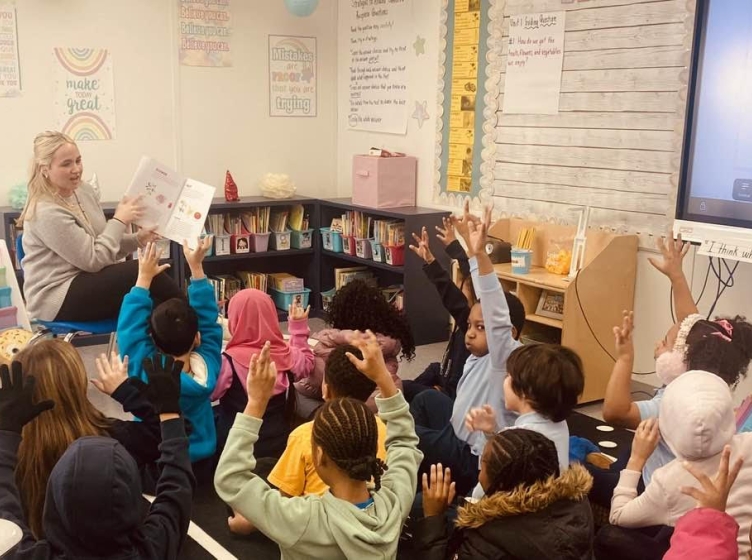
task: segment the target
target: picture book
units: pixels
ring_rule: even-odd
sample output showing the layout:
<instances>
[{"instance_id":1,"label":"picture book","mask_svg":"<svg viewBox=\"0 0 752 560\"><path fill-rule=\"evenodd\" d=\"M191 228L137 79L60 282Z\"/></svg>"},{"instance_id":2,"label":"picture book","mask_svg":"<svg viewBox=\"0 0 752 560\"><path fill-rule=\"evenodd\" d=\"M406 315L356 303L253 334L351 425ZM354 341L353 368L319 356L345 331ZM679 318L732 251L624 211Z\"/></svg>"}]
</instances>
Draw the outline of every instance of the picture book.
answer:
<instances>
[{"instance_id":1,"label":"picture book","mask_svg":"<svg viewBox=\"0 0 752 560\"><path fill-rule=\"evenodd\" d=\"M161 236L182 244L186 239L190 247L195 248L198 238L202 233L211 203L215 193L215 187L184 177L177 172L149 157L143 156L124 196L131 197L143 196L142 200L145 210L144 215L134 224L146 228L156 227L155 231Z\"/></svg>"}]
</instances>

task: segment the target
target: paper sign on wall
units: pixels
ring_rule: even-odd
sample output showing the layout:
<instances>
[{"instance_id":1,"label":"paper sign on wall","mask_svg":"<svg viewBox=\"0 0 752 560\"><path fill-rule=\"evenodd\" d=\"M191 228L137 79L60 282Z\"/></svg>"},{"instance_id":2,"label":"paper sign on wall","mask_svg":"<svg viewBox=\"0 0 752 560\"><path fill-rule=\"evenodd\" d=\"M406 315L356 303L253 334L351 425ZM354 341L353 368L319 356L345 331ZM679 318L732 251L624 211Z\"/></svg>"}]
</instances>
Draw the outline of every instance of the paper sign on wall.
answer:
<instances>
[{"instance_id":1,"label":"paper sign on wall","mask_svg":"<svg viewBox=\"0 0 752 560\"><path fill-rule=\"evenodd\" d=\"M54 86L53 103L55 128L70 136L77 141L112 140L115 136L115 109L112 58L107 49L78 48L55 48L53 52L54 76Z\"/></svg>"},{"instance_id":2,"label":"paper sign on wall","mask_svg":"<svg viewBox=\"0 0 752 560\"><path fill-rule=\"evenodd\" d=\"M509 28L509 44L504 89L503 112L523 114L558 114L561 83L564 43L565 17L566 11L525 14L510 17Z\"/></svg>"},{"instance_id":3,"label":"paper sign on wall","mask_svg":"<svg viewBox=\"0 0 752 560\"><path fill-rule=\"evenodd\" d=\"M232 66L230 39L231 33L231 21L230 0L202 0L198 1L182 0L176 0L178 4L179 16L179 59L181 64L186 66L227 67Z\"/></svg>"},{"instance_id":4,"label":"paper sign on wall","mask_svg":"<svg viewBox=\"0 0 752 560\"><path fill-rule=\"evenodd\" d=\"M348 129L402 134L406 134L408 118L408 68L412 13L410 0L391 0L387 2L379 0L353 0L347 9L349 28L350 71Z\"/></svg>"},{"instance_id":5,"label":"paper sign on wall","mask_svg":"<svg viewBox=\"0 0 752 560\"><path fill-rule=\"evenodd\" d=\"M15 8L11 5L0 5L0 97L12 97L21 95L20 68L18 50L17 23Z\"/></svg>"},{"instance_id":6,"label":"paper sign on wall","mask_svg":"<svg viewBox=\"0 0 752 560\"><path fill-rule=\"evenodd\" d=\"M317 78L316 37L302 37L269 35L269 70L270 116L317 116Z\"/></svg>"}]
</instances>

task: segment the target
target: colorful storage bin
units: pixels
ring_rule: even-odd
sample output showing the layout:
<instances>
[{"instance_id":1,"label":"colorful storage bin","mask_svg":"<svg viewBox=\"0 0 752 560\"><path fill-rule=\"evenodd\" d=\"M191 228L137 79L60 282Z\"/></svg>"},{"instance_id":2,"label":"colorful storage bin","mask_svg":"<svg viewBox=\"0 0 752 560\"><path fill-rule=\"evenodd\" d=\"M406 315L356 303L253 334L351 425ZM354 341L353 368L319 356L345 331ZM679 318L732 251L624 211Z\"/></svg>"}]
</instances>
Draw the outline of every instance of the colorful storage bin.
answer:
<instances>
[{"instance_id":1,"label":"colorful storage bin","mask_svg":"<svg viewBox=\"0 0 752 560\"><path fill-rule=\"evenodd\" d=\"M341 253L343 250L342 237L339 232L331 231L331 229L327 227L328 228L321 228L320 230L322 237L322 244L324 249L330 251L337 253Z\"/></svg>"},{"instance_id":2,"label":"colorful storage bin","mask_svg":"<svg viewBox=\"0 0 752 560\"><path fill-rule=\"evenodd\" d=\"M343 250L344 253L353 256L356 254L356 249L355 238L351 236L342 236Z\"/></svg>"},{"instance_id":3,"label":"colorful storage bin","mask_svg":"<svg viewBox=\"0 0 752 560\"><path fill-rule=\"evenodd\" d=\"M0 330L11 328L18 326L17 315L17 309L15 306L11 306L0 309Z\"/></svg>"},{"instance_id":4,"label":"colorful storage bin","mask_svg":"<svg viewBox=\"0 0 752 560\"><path fill-rule=\"evenodd\" d=\"M251 251L255 253L266 252L268 249L269 243L270 233L251 233Z\"/></svg>"},{"instance_id":5,"label":"colorful storage bin","mask_svg":"<svg viewBox=\"0 0 752 560\"><path fill-rule=\"evenodd\" d=\"M289 231L283 232L273 232L271 235L271 248L278 251L289 250L291 247L291 235Z\"/></svg>"},{"instance_id":6,"label":"colorful storage bin","mask_svg":"<svg viewBox=\"0 0 752 560\"><path fill-rule=\"evenodd\" d=\"M372 249L370 239L364 238L355 238L356 256L365 259L372 259Z\"/></svg>"},{"instance_id":7,"label":"colorful storage bin","mask_svg":"<svg viewBox=\"0 0 752 560\"><path fill-rule=\"evenodd\" d=\"M404 254L405 248L404 244L399 246L384 246L385 252L385 262L390 265L396 266L400 266L404 264Z\"/></svg>"},{"instance_id":8,"label":"colorful storage bin","mask_svg":"<svg viewBox=\"0 0 752 560\"><path fill-rule=\"evenodd\" d=\"M307 288L299 292L283 292L270 287L270 294L277 308L284 311L287 311L290 305L295 304L304 308L308 306L311 290Z\"/></svg>"},{"instance_id":9,"label":"colorful storage bin","mask_svg":"<svg viewBox=\"0 0 752 560\"><path fill-rule=\"evenodd\" d=\"M385 255L384 246L380 243L379 243L372 239L373 240L369 240L371 245L372 253L372 259L377 262L385 262L386 258Z\"/></svg>"},{"instance_id":10,"label":"colorful storage bin","mask_svg":"<svg viewBox=\"0 0 752 560\"><path fill-rule=\"evenodd\" d=\"M292 248L299 249L304 249L311 248L312 244L313 230L308 228L307 230L297 231L295 230L291 231L291 244Z\"/></svg>"},{"instance_id":11,"label":"colorful storage bin","mask_svg":"<svg viewBox=\"0 0 752 560\"><path fill-rule=\"evenodd\" d=\"M332 288L332 289L322 292L321 291L322 309L326 312L333 298L336 293L336 288Z\"/></svg>"}]
</instances>

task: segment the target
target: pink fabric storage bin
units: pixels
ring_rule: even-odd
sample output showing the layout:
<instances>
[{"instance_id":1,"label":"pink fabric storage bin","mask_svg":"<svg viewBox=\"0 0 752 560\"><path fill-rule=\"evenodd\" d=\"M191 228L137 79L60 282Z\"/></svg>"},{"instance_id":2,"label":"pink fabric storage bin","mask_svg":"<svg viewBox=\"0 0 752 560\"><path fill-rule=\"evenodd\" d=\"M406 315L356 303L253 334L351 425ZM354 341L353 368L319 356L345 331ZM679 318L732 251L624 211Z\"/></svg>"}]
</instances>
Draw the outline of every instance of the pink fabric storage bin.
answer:
<instances>
[{"instance_id":1,"label":"pink fabric storage bin","mask_svg":"<svg viewBox=\"0 0 752 560\"><path fill-rule=\"evenodd\" d=\"M415 206L416 200L417 159L411 156L397 157L382 157L362 155L354 155L353 160L353 180L352 204L373 208L381 208Z\"/></svg>"},{"instance_id":2,"label":"pink fabric storage bin","mask_svg":"<svg viewBox=\"0 0 752 560\"><path fill-rule=\"evenodd\" d=\"M6 329L15 327L18 325L17 318L17 309L15 306L11 306L0 309L0 329Z\"/></svg>"}]
</instances>

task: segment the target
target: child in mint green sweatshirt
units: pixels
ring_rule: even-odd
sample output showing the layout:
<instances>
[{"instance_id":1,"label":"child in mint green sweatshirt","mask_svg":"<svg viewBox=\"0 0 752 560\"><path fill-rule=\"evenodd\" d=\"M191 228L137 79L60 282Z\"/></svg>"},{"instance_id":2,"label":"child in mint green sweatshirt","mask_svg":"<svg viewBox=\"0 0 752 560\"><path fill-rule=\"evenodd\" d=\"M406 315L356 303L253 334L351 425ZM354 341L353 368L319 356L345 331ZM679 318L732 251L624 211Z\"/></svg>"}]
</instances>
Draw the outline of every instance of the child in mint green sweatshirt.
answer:
<instances>
[{"instance_id":1,"label":"child in mint green sweatshirt","mask_svg":"<svg viewBox=\"0 0 752 560\"><path fill-rule=\"evenodd\" d=\"M387 425L386 464L376 457L378 432L374 415L362 402L347 398L329 401L321 407L315 416L312 437L313 460L317 473L330 490L324 495L286 498L253 473L256 463L253 452L266 406L273 392L276 376L274 364L270 361L268 343L259 355L251 359L247 384L248 403L244 413L237 416L215 474L215 487L221 498L280 546L283 560L305 559L395 558L401 530L415 495L418 468L422 458L408 406L388 372L377 338L369 331L365 336L359 333L353 343L364 354L361 361L348 352L347 357L362 373L376 383L381 395L376 400L379 416Z\"/></svg>"}]
</instances>

